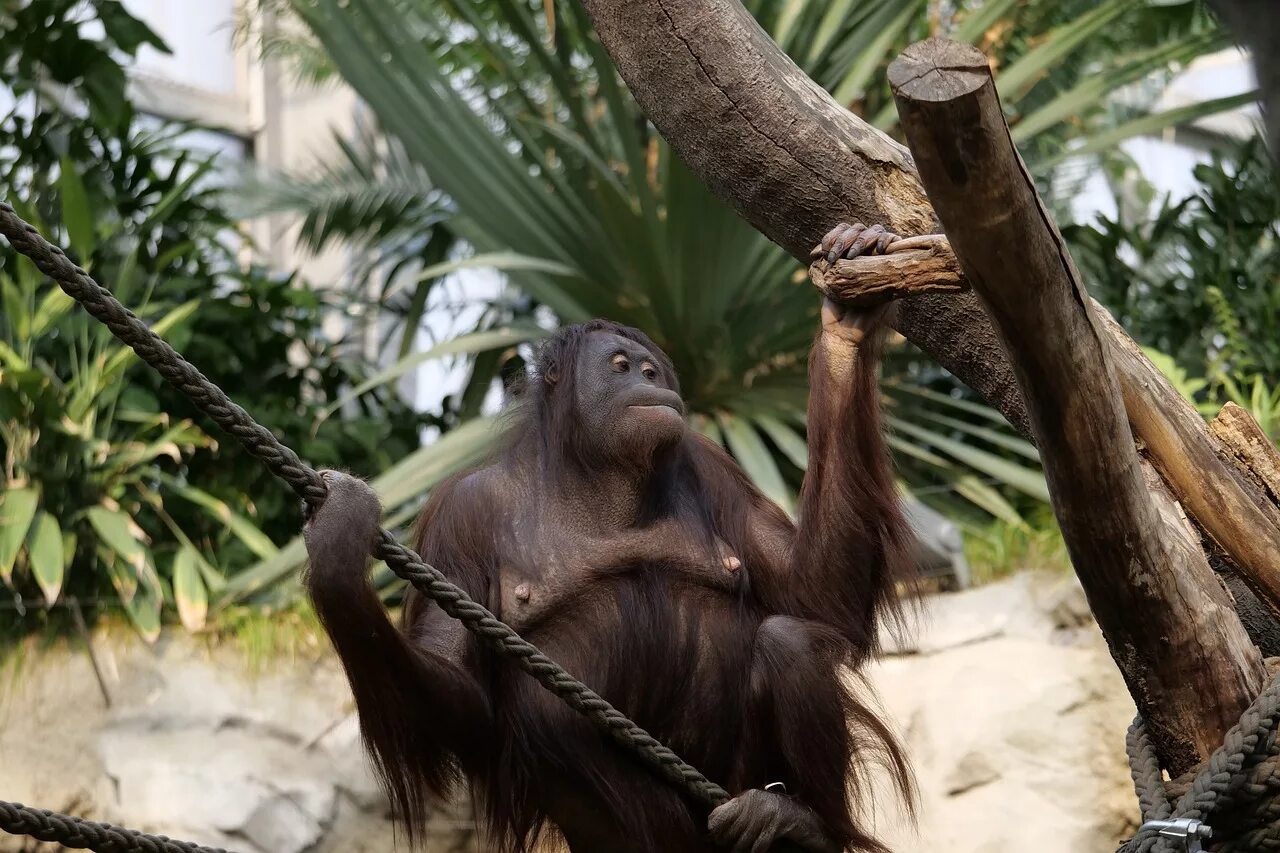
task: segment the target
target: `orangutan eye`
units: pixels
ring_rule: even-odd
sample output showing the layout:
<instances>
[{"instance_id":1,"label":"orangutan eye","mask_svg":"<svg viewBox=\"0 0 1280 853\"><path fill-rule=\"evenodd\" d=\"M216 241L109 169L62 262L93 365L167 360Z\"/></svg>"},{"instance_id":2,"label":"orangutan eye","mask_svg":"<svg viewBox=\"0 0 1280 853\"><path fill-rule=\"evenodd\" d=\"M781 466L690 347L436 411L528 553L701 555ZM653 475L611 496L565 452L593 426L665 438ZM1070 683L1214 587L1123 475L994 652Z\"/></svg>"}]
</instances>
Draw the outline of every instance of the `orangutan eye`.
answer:
<instances>
[{"instance_id":1,"label":"orangutan eye","mask_svg":"<svg viewBox=\"0 0 1280 853\"><path fill-rule=\"evenodd\" d=\"M641 371L643 376L650 381L656 381L658 375L656 369L650 364L646 362L642 364Z\"/></svg>"},{"instance_id":2,"label":"orangutan eye","mask_svg":"<svg viewBox=\"0 0 1280 853\"><path fill-rule=\"evenodd\" d=\"M625 373L629 371L630 367L630 363L626 356L621 354L616 354L611 361L611 367L614 372L619 373Z\"/></svg>"}]
</instances>

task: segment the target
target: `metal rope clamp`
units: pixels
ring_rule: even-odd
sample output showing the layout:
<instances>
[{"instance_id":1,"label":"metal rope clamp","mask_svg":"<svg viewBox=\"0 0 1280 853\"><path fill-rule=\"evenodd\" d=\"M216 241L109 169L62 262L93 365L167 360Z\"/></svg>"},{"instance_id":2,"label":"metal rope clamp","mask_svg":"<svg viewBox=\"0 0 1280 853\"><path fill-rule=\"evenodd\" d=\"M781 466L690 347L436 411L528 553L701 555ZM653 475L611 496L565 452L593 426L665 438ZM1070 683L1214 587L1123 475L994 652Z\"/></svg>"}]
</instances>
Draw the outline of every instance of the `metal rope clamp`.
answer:
<instances>
[{"instance_id":1,"label":"metal rope clamp","mask_svg":"<svg viewBox=\"0 0 1280 853\"><path fill-rule=\"evenodd\" d=\"M1210 839L1212 835L1212 828L1196 819L1182 818L1174 820L1154 820L1146 822L1140 827L1139 832L1156 832L1160 838L1182 841L1181 849L1187 853L1203 853L1204 849L1201 842Z\"/></svg>"}]
</instances>

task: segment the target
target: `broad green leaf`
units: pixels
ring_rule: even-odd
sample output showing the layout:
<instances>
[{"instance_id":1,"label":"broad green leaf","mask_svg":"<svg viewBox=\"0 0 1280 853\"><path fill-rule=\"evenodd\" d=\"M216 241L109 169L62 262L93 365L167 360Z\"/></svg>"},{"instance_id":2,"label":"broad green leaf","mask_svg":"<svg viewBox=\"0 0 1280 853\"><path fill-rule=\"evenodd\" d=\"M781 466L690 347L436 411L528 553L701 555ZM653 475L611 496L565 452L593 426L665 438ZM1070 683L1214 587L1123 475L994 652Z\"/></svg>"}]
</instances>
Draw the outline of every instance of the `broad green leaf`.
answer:
<instances>
[{"instance_id":1,"label":"broad green leaf","mask_svg":"<svg viewBox=\"0 0 1280 853\"><path fill-rule=\"evenodd\" d=\"M1021 143L1065 120L1088 112L1091 107L1103 102L1118 89L1155 71L1190 61L1196 57L1210 52L1226 43L1225 32L1215 31L1161 45L1128 60L1118 68L1108 69L1087 76L1076 85L1019 119L1010 129L1014 142Z\"/></svg>"},{"instance_id":2,"label":"broad green leaf","mask_svg":"<svg viewBox=\"0 0 1280 853\"><path fill-rule=\"evenodd\" d=\"M809 63L813 63L823 52L837 35L845 20L852 10L853 0L834 0L824 5L825 13L810 42L807 58Z\"/></svg>"},{"instance_id":3,"label":"broad green leaf","mask_svg":"<svg viewBox=\"0 0 1280 853\"><path fill-rule=\"evenodd\" d=\"M807 469L808 458L806 441L796 431L786 424L774 417L765 415L759 415L754 418L755 423L765 432L791 462L802 471Z\"/></svg>"},{"instance_id":4,"label":"broad green leaf","mask_svg":"<svg viewBox=\"0 0 1280 853\"><path fill-rule=\"evenodd\" d=\"M464 269L491 269L503 271L534 271L563 276L576 276L580 274L577 269L555 261L520 254L513 252L489 252L475 255L468 258L434 264L423 268L413 279L404 280L387 289L384 295L384 299L392 296L413 283L439 278Z\"/></svg>"},{"instance_id":5,"label":"broad green leaf","mask_svg":"<svg viewBox=\"0 0 1280 853\"><path fill-rule=\"evenodd\" d=\"M971 468L992 477L1036 499L1049 502L1049 493L1041 472L1015 463L988 452L896 418L887 419L896 431L912 436Z\"/></svg>"},{"instance_id":6,"label":"broad green leaf","mask_svg":"<svg viewBox=\"0 0 1280 853\"><path fill-rule=\"evenodd\" d=\"M694 429L716 444L722 447L725 445L724 437L722 431L713 417L698 414L692 417L691 422Z\"/></svg>"},{"instance_id":7,"label":"broad green leaf","mask_svg":"<svg viewBox=\"0 0 1280 853\"><path fill-rule=\"evenodd\" d=\"M972 474L965 474L957 477L954 483L954 491L974 504L999 519L1020 528L1026 528L1028 524L999 491Z\"/></svg>"},{"instance_id":8,"label":"broad green leaf","mask_svg":"<svg viewBox=\"0 0 1280 853\"><path fill-rule=\"evenodd\" d=\"M775 41L780 45L787 45L792 30L797 20L807 4L807 0L783 0L783 7L771 34Z\"/></svg>"},{"instance_id":9,"label":"broad green leaf","mask_svg":"<svg viewBox=\"0 0 1280 853\"><path fill-rule=\"evenodd\" d=\"M145 544L146 534L129 515L121 510L102 506L95 506L88 509L87 515L92 526L105 546L130 568L135 576L141 578L146 572L149 560L149 550Z\"/></svg>"},{"instance_id":10,"label":"broad green leaf","mask_svg":"<svg viewBox=\"0 0 1280 853\"><path fill-rule=\"evenodd\" d=\"M19 282L15 282L5 277L0 277L0 300L3 304L4 319L11 330L12 338L20 344L30 339L30 331L32 316L29 309L27 296ZM27 267L29 260L20 256L12 266L13 271L20 276Z\"/></svg>"},{"instance_id":11,"label":"broad green leaf","mask_svg":"<svg viewBox=\"0 0 1280 853\"><path fill-rule=\"evenodd\" d=\"M78 541L78 535L73 531L65 531L62 536L62 551L64 558L64 576L70 568L75 558Z\"/></svg>"},{"instance_id":12,"label":"broad green leaf","mask_svg":"<svg viewBox=\"0 0 1280 853\"><path fill-rule=\"evenodd\" d=\"M139 582L138 574L132 565L121 559L109 548L100 542L95 550L99 563L105 570L122 603L126 603L132 600L137 593Z\"/></svg>"},{"instance_id":13,"label":"broad green leaf","mask_svg":"<svg viewBox=\"0 0 1280 853\"><path fill-rule=\"evenodd\" d=\"M386 511L392 512L397 524L416 514L418 501L443 480L482 461L489 452L498 433L495 429L496 419L479 418L453 429L433 443L409 455L371 482ZM232 577L218 596L215 610L252 597L305 566L306 554L301 536L291 540L276 553Z\"/></svg>"},{"instance_id":14,"label":"broad green leaf","mask_svg":"<svg viewBox=\"0 0 1280 853\"><path fill-rule=\"evenodd\" d=\"M204 627L208 609L207 593L198 566L199 556L190 547L181 547L176 554L173 563L173 585L174 595L179 615L184 627L193 632L200 630Z\"/></svg>"},{"instance_id":15,"label":"broad green leaf","mask_svg":"<svg viewBox=\"0 0 1280 853\"><path fill-rule=\"evenodd\" d=\"M1026 525L1016 510L996 489L973 474L964 472L961 468L923 447L890 434L886 436L887 443L896 452L934 468L949 481L951 490L980 509L996 517L1021 526Z\"/></svg>"},{"instance_id":16,"label":"broad green leaf","mask_svg":"<svg viewBox=\"0 0 1280 853\"><path fill-rule=\"evenodd\" d=\"M955 418L925 410L916 412L917 417L929 420L983 440L993 445L1013 452L1027 459L1038 463L1040 459L1037 448L1029 442L1016 435L990 428L977 425Z\"/></svg>"},{"instance_id":17,"label":"broad green leaf","mask_svg":"<svg viewBox=\"0 0 1280 853\"><path fill-rule=\"evenodd\" d=\"M1083 145L1046 158L1042 165L1052 165L1068 158L1082 156L1108 150L1129 138L1163 129L1193 122L1201 118L1258 102L1259 94L1256 89L1241 94L1204 101L1143 116L1088 137Z\"/></svg>"},{"instance_id":18,"label":"broad green leaf","mask_svg":"<svg viewBox=\"0 0 1280 853\"><path fill-rule=\"evenodd\" d=\"M96 243L94 215L77 166L67 155L61 159L58 183L63 222L67 230L69 241L83 264L87 264L94 251Z\"/></svg>"},{"instance_id":19,"label":"broad green leaf","mask_svg":"<svg viewBox=\"0 0 1280 853\"><path fill-rule=\"evenodd\" d=\"M118 520L110 520L107 516L124 514L104 507L96 507L89 510L104 509L108 515L100 514L97 522L90 516L96 530L100 524L114 531L111 538L119 540L122 546L131 540L136 547L124 549L131 554L126 557L107 542L107 537L103 537L97 549L98 561L104 566L131 621L146 642L154 642L160 634L163 592L155 570L150 550L132 537L131 526L136 527L130 518L122 530Z\"/></svg>"},{"instance_id":20,"label":"broad green leaf","mask_svg":"<svg viewBox=\"0 0 1280 853\"><path fill-rule=\"evenodd\" d=\"M1054 30L1038 44L998 74L995 85L1003 101L1014 103L1035 85L1049 69L1058 65L1082 44L1109 26L1131 6L1130 0L1105 0L1091 10Z\"/></svg>"},{"instance_id":21,"label":"broad green leaf","mask_svg":"<svg viewBox=\"0 0 1280 853\"><path fill-rule=\"evenodd\" d=\"M54 287L49 289L38 305L32 319L31 333L34 338L43 334L63 317L76 305L75 300L59 288Z\"/></svg>"},{"instance_id":22,"label":"broad green leaf","mask_svg":"<svg viewBox=\"0 0 1280 853\"><path fill-rule=\"evenodd\" d=\"M162 519L180 546L190 552L201 575L206 589L213 592L217 592L226 586L226 580L216 567L209 563L197 547L186 534L167 514L162 514ZM151 501L158 502L159 496L147 496Z\"/></svg>"},{"instance_id":23,"label":"broad green leaf","mask_svg":"<svg viewBox=\"0 0 1280 853\"><path fill-rule=\"evenodd\" d=\"M0 366L6 367L12 370L29 370L30 366L12 347L0 340Z\"/></svg>"},{"instance_id":24,"label":"broad green leaf","mask_svg":"<svg viewBox=\"0 0 1280 853\"><path fill-rule=\"evenodd\" d=\"M136 229L138 233L145 233L149 229L163 224L173 209L185 199L190 197L192 187L209 173L215 163L215 157L211 155L204 160L196 162L190 172L178 183L171 188L151 209L145 221ZM157 268L163 268L162 264Z\"/></svg>"},{"instance_id":25,"label":"broad green leaf","mask_svg":"<svg viewBox=\"0 0 1280 853\"><path fill-rule=\"evenodd\" d=\"M10 582L15 561L24 542L35 514L38 502L38 492L32 487L10 487L0 497L0 577L6 584Z\"/></svg>"},{"instance_id":26,"label":"broad green leaf","mask_svg":"<svg viewBox=\"0 0 1280 853\"><path fill-rule=\"evenodd\" d=\"M266 559L272 557L278 549L256 524L232 510L228 504L205 491L167 475L162 474L159 479L170 489L183 498L201 507L212 517L221 523L260 559Z\"/></svg>"},{"instance_id":27,"label":"broad green leaf","mask_svg":"<svg viewBox=\"0 0 1280 853\"><path fill-rule=\"evenodd\" d=\"M215 612L226 606L244 601L259 593L292 573L300 571L306 561L306 553L303 539L299 536L288 542L274 555L253 565L230 578L214 604Z\"/></svg>"},{"instance_id":28,"label":"broad green leaf","mask_svg":"<svg viewBox=\"0 0 1280 853\"><path fill-rule=\"evenodd\" d=\"M438 483L481 460L488 454L499 435L498 419L481 417L467 422L443 435L434 442L412 453L371 481L371 485L377 493L386 510L394 509L405 503L419 499Z\"/></svg>"},{"instance_id":29,"label":"broad green leaf","mask_svg":"<svg viewBox=\"0 0 1280 853\"><path fill-rule=\"evenodd\" d=\"M987 31L1014 7L1018 0L985 0L978 7L967 14L957 27L951 38L964 43L973 43L979 41Z\"/></svg>"},{"instance_id":30,"label":"broad green leaf","mask_svg":"<svg viewBox=\"0 0 1280 853\"><path fill-rule=\"evenodd\" d=\"M998 411L986 405L968 400L960 399L925 388L903 383L895 383L888 386L888 391L905 393L960 410L964 412L982 417L995 423L1007 426L1007 421Z\"/></svg>"},{"instance_id":31,"label":"broad green leaf","mask_svg":"<svg viewBox=\"0 0 1280 853\"><path fill-rule=\"evenodd\" d=\"M367 379L337 401L325 408L321 414L322 419L329 417L339 409L373 389L395 381L427 361L450 355L470 354L495 349L501 349L545 337L549 333L542 328L529 324L473 332L458 336L422 352L414 353L397 361L394 365Z\"/></svg>"},{"instance_id":32,"label":"broad green leaf","mask_svg":"<svg viewBox=\"0 0 1280 853\"><path fill-rule=\"evenodd\" d=\"M832 95L838 103L845 104L864 96L866 88L880 69L887 55L892 51L904 32L913 25L923 4L922 0L909 0L887 8L895 14L890 20L882 21L876 16L871 25L875 30L875 36L869 45L859 51L857 60L842 81L834 88Z\"/></svg>"},{"instance_id":33,"label":"broad green leaf","mask_svg":"<svg viewBox=\"0 0 1280 853\"><path fill-rule=\"evenodd\" d=\"M32 529L32 534L28 543L28 553L32 572L41 590L47 605L51 607L57 600L63 585L66 560L63 550L64 542L63 534L57 521L51 514L42 511L38 515Z\"/></svg>"},{"instance_id":34,"label":"broad green leaf","mask_svg":"<svg viewBox=\"0 0 1280 853\"><path fill-rule=\"evenodd\" d=\"M794 513L794 501L790 490L786 485L770 453L750 422L730 414L721 414L718 419L723 430L729 450L758 488L768 497L777 503L789 514Z\"/></svg>"},{"instance_id":35,"label":"broad green leaf","mask_svg":"<svg viewBox=\"0 0 1280 853\"><path fill-rule=\"evenodd\" d=\"M157 592L142 585L135 595L123 602L124 607L140 636L148 643L153 643L159 638L161 631L161 616L163 599Z\"/></svg>"}]
</instances>

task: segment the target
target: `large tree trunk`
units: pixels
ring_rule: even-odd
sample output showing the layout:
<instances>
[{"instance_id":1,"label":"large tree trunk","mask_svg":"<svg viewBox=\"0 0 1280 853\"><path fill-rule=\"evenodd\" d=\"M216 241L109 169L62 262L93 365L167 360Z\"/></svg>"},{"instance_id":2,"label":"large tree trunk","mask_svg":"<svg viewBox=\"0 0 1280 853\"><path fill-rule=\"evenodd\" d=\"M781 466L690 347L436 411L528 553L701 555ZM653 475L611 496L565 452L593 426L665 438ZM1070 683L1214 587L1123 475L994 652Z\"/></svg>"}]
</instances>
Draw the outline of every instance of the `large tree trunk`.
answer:
<instances>
[{"instance_id":1,"label":"large tree trunk","mask_svg":"<svg viewBox=\"0 0 1280 853\"><path fill-rule=\"evenodd\" d=\"M1186 771L1208 756L1263 685L1263 664L1199 546L1186 547L1169 529L1143 479L1113 364L1113 349L1061 237L1040 200L1011 139L985 56L973 47L936 39L911 46L889 69L900 118L927 189L966 276L988 310L1014 366L1041 453L1054 506L1068 549L1094 612L1141 712L1172 773Z\"/></svg>"},{"instance_id":2,"label":"large tree trunk","mask_svg":"<svg viewBox=\"0 0 1280 853\"><path fill-rule=\"evenodd\" d=\"M642 108L678 154L708 186L763 233L801 260L831 226L842 220L881 224L904 235L935 231L937 221L920 186L910 153L836 104L779 50L737 0L583 0L601 39ZM898 330L986 399L1023 435L1031 435L1030 422L1012 369L985 311L972 293L918 295L900 303ZM1280 566L1261 564L1256 547L1252 564L1236 554L1240 537L1217 528L1221 541L1205 532L1214 526L1191 513L1198 530L1188 531L1170 494L1188 506L1220 506L1196 492L1225 490L1237 510L1251 499L1235 478L1217 479L1219 471L1200 478L1163 479L1147 466L1142 473L1151 499L1181 549L1189 543L1197 547L1202 533L1226 551L1225 569L1247 563L1253 589L1273 586L1264 576L1280 571ZM1138 428L1195 413L1169 386L1148 382L1152 366L1139 353L1113 361L1131 422ZM1156 459L1155 453L1183 453L1204 460L1227 458L1219 443L1204 429L1180 432L1178 442L1163 442L1149 451L1162 470L1179 467L1180 461ZM1275 517L1260 507L1258 513L1236 512L1217 515L1238 521L1258 541L1271 543L1280 533ZM1222 700L1222 708L1235 708L1238 690ZM1105 341L1115 332L1104 326L1096 332Z\"/></svg>"},{"instance_id":3,"label":"large tree trunk","mask_svg":"<svg viewBox=\"0 0 1280 853\"><path fill-rule=\"evenodd\" d=\"M709 187L765 235L807 264L808 252L838 221L877 223L905 236L932 232L937 224L906 149L839 106L782 52L737 0L582 0L601 39L643 110L674 150ZM983 311L972 294L919 296L900 305L898 330L991 403L1022 433L1028 433L1026 414L1011 371Z\"/></svg>"}]
</instances>

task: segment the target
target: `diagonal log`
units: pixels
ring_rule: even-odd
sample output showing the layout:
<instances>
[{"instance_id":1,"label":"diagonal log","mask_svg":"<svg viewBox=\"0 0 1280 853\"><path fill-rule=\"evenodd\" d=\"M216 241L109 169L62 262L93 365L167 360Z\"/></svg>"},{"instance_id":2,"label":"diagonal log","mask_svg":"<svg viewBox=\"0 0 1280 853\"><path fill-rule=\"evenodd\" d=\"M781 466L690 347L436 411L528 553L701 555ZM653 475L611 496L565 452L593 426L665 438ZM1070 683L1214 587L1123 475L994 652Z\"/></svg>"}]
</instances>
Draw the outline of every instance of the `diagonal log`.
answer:
<instances>
[{"instance_id":1,"label":"diagonal log","mask_svg":"<svg viewBox=\"0 0 1280 853\"><path fill-rule=\"evenodd\" d=\"M1226 410L1227 421L1237 427L1233 431L1223 426L1211 429L1103 306L1090 299L1102 339L1107 341L1132 431L1144 452L1144 464L1151 464L1196 526L1191 538L1207 537L1225 562L1220 566L1253 639L1268 655L1280 652L1280 503L1263 494L1255 482L1256 472L1240 467L1240 450L1230 439L1242 439L1246 414ZM810 277L825 294L852 305L866 305L914 294L967 290L970 286L946 236L935 235L899 241L896 254L837 261L833 266L820 261L810 267ZM1253 424L1253 461L1263 464L1262 442L1269 444Z\"/></svg>"},{"instance_id":2,"label":"diagonal log","mask_svg":"<svg viewBox=\"0 0 1280 853\"><path fill-rule=\"evenodd\" d=\"M911 46L888 70L900 118L931 199L971 285L987 309L1012 362L1041 454L1053 503L1073 563L1115 659L1171 773L1181 773L1208 757L1262 686L1264 674L1260 655L1232 610L1231 599L1215 577L1203 552L1170 535L1166 509L1144 480L1116 373L1112 341L1086 292L1078 272L1009 135L986 58L974 48L939 38Z\"/></svg>"},{"instance_id":3,"label":"diagonal log","mask_svg":"<svg viewBox=\"0 0 1280 853\"><path fill-rule=\"evenodd\" d=\"M807 264L809 250L838 221L878 223L902 235L921 235L937 229L935 219L906 149L839 106L784 54L737 0L582 0L601 40L642 109L678 155L709 188L770 239ZM980 305L971 293L921 295L899 305L897 330L995 406L1023 435L1028 433L1026 415L1010 366Z\"/></svg>"},{"instance_id":4,"label":"diagonal log","mask_svg":"<svg viewBox=\"0 0 1280 853\"><path fill-rule=\"evenodd\" d=\"M900 234L915 235L936 230L936 221L907 150L839 106L783 53L737 0L582 0L600 38L641 107L676 152L711 189L763 233L807 264L809 250L837 221L880 223ZM1147 441L1147 450L1200 531L1220 545L1256 591L1272 590L1266 597L1272 610L1280 610L1280 600L1274 597L1280 565L1270 561L1280 540L1280 511L1264 506L1257 513L1247 509L1252 496L1222 461L1230 456L1209 432L1190 428L1197 415L1130 341L1114 367L1120 373L1130 419L1137 431L1172 440ZM923 293L899 304L898 330L988 401L1024 436L1031 436L1026 410L1006 356L984 311L972 293ZM1256 539L1250 554L1232 553ZM1115 335L1120 327L1110 322L1102 335Z\"/></svg>"}]
</instances>

